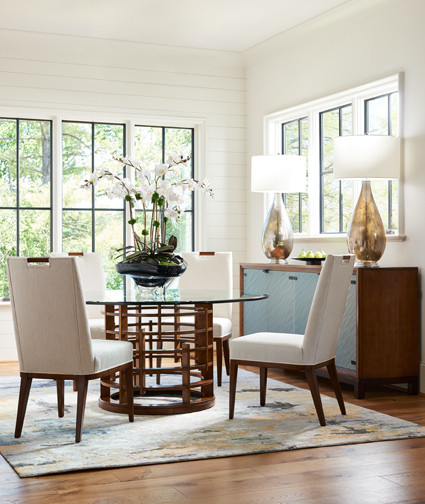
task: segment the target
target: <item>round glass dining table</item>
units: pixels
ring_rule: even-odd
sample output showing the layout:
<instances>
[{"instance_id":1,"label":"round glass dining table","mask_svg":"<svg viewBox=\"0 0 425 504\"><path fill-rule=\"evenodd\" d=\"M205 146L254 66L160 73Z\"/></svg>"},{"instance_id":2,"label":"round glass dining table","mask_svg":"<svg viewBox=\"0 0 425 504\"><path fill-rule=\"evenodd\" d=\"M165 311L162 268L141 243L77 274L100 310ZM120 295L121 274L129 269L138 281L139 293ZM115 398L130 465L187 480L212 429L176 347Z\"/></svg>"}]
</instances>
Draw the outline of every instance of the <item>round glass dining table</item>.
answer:
<instances>
[{"instance_id":1,"label":"round glass dining table","mask_svg":"<svg viewBox=\"0 0 425 504\"><path fill-rule=\"evenodd\" d=\"M111 291L96 291L85 293L86 305L103 305L105 309L105 338L131 341L134 350L133 369L135 404L135 414L173 414L194 412L210 408L214 405L213 346L213 305L219 303L241 303L258 301L268 298L267 294L248 294L238 291L167 289L153 297L148 297L146 292L134 288ZM118 373L101 381L101 386L99 402L100 407L108 411L126 413L126 394L124 377Z\"/></svg>"}]
</instances>

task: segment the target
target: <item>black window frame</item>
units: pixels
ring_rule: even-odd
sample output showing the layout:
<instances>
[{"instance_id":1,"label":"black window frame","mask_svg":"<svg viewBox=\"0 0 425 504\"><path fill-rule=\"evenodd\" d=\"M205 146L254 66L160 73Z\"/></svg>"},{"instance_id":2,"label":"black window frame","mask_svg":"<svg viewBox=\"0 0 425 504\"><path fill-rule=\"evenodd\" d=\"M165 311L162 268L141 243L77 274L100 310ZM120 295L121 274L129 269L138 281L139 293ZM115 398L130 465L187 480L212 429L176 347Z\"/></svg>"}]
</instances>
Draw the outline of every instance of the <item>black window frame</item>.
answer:
<instances>
[{"instance_id":1,"label":"black window frame","mask_svg":"<svg viewBox=\"0 0 425 504\"><path fill-rule=\"evenodd\" d=\"M340 137L342 135L343 109L347 107L352 107L352 103L345 103L344 105L336 106L319 112L319 164L320 186L319 190L320 212L320 234L328 235L332 235L344 233L343 224L343 202L342 183L339 179L338 188L339 193L338 198L338 209L339 213L338 220L338 231L329 232L324 230L324 176L333 173L333 171L324 171L323 168L324 163L323 126L323 116L327 113L338 110L339 119L338 120L338 133Z\"/></svg>"},{"instance_id":2,"label":"black window frame","mask_svg":"<svg viewBox=\"0 0 425 504\"><path fill-rule=\"evenodd\" d=\"M122 208L96 208L95 188L94 185L91 189L91 208L74 207L70 208L64 206L62 201L61 209L62 217L65 211L70 211L91 212L91 227L92 235L91 252L96 252L96 212L122 212L123 228L123 236L122 236L124 247L126 243L127 233L127 229L125 202L122 200ZM91 140L92 144L91 149L91 173L98 171L99 167L95 169L95 125L118 125L123 127L123 156L126 156L126 149L127 127L125 123L109 121L95 121L73 120L61 120L61 126L66 123L77 124L91 124ZM126 167L123 165L123 177L126 177ZM61 127L61 143L63 142L63 128ZM62 248L63 246L63 223L62 225ZM61 182L63 188L63 174Z\"/></svg>"},{"instance_id":3,"label":"black window frame","mask_svg":"<svg viewBox=\"0 0 425 504\"><path fill-rule=\"evenodd\" d=\"M149 124L135 124L133 128L154 128L161 129L161 162L164 163L166 162L166 130L174 129L179 130L187 130L191 131L191 172L190 177L194 179L195 165L195 143L194 139L195 135L195 129L192 127L166 126L161 126ZM195 251L195 201L194 194L192 191L191 198L191 210L185 209L184 213L192 213L191 228L191 251ZM145 210L149 213L152 211L149 209ZM137 209L136 212L140 212Z\"/></svg>"},{"instance_id":4,"label":"black window frame","mask_svg":"<svg viewBox=\"0 0 425 504\"><path fill-rule=\"evenodd\" d=\"M16 121L16 204L13 206L0 206L0 210L9 210L16 211L16 256L20 257L20 210L32 210L49 211L50 217L50 250L52 250L53 244L53 221L54 217L53 212L53 136L53 121L48 119L7 117L0 117L1 120ZM49 144L50 150L50 175L49 179L50 188L49 192L50 204L48 207L20 206L20 150L19 146L20 142L20 122L42 122L50 124L50 140Z\"/></svg>"},{"instance_id":5,"label":"black window frame","mask_svg":"<svg viewBox=\"0 0 425 504\"><path fill-rule=\"evenodd\" d=\"M308 116L304 116L290 121L287 121L281 124L281 144L282 154L285 155L286 153L286 125L297 122L298 128L298 145L297 152L298 150L298 155L302 155L302 121L308 120ZM302 197L303 193L298 193L298 233L302 233L303 223L302 206L303 202ZM287 194L282 193L283 202L286 208L287 198Z\"/></svg>"},{"instance_id":6,"label":"black window frame","mask_svg":"<svg viewBox=\"0 0 425 504\"><path fill-rule=\"evenodd\" d=\"M369 104L374 101L386 97L387 99L387 135L393 135L392 120L391 96L399 94L399 91L395 91L383 94L364 100L364 133L369 135L369 114L368 112ZM393 206L392 202L393 182L392 180L388 180L388 211L387 230L394 230L392 223L393 219Z\"/></svg>"}]
</instances>

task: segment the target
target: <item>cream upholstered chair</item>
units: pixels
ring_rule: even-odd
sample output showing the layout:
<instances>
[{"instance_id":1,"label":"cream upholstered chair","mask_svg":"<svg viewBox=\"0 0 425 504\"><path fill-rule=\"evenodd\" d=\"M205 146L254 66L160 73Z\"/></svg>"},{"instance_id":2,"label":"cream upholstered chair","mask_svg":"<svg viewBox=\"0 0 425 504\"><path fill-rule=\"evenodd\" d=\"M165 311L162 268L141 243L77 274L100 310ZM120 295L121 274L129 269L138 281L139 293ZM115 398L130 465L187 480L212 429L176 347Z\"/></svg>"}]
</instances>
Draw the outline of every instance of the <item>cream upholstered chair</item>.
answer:
<instances>
[{"instance_id":1,"label":"cream upholstered chair","mask_svg":"<svg viewBox=\"0 0 425 504\"><path fill-rule=\"evenodd\" d=\"M233 287L232 258L232 252L183 252L181 255L187 263L187 269L183 275L178 279L178 286L182 289L191 289L222 290L230 293ZM227 374L229 374L229 340L232 334L232 303L220 303L214 305L213 312L213 338L216 347L217 365L217 380L218 386L221 386L222 378L222 361L224 357Z\"/></svg>"},{"instance_id":2,"label":"cream upholstered chair","mask_svg":"<svg viewBox=\"0 0 425 504\"><path fill-rule=\"evenodd\" d=\"M68 257L66 256L76 257L82 283L83 293L90 291L103 291L106 287L106 283L101 254L97 252L84 252L55 253L51 252L51 257ZM91 337L95 339L105 339L105 329L104 308L99 305L86 305Z\"/></svg>"},{"instance_id":3,"label":"cream upholstered chair","mask_svg":"<svg viewBox=\"0 0 425 504\"><path fill-rule=\"evenodd\" d=\"M354 256L335 256L329 255L322 268L314 296L304 336L300 334L274 333L257 333L241 337L231 341L230 346L230 360L231 368L230 375L229 418L233 419L234 411L238 365L260 366L260 404L264 407L266 396L267 368L282 368L302 370L305 372L319 420L321 425L326 425L315 369L326 366L335 391L336 396L342 415L346 413L335 365L335 357L338 338L342 322L354 261Z\"/></svg>"},{"instance_id":4,"label":"cream upholstered chair","mask_svg":"<svg viewBox=\"0 0 425 504\"><path fill-rule=\"evenodd\" d=\"M81 441L82 427L88 384L88 380L101 377L117 371L125 371L126 383L125 389L127 398L129 421L134 420L132 375L133 347L130 342L107 340L91 340L81 281L75 258L71 257L43 258L26 258L15 257L7 259L11 303L20 370L21 382L15 433L18 439L21 435L31 384L33 378L50 378L57 381L58 408L59 417L64 416L64 379L77 380L78 395L77 399L76 442Z\"/></svg>"}]
</instances>

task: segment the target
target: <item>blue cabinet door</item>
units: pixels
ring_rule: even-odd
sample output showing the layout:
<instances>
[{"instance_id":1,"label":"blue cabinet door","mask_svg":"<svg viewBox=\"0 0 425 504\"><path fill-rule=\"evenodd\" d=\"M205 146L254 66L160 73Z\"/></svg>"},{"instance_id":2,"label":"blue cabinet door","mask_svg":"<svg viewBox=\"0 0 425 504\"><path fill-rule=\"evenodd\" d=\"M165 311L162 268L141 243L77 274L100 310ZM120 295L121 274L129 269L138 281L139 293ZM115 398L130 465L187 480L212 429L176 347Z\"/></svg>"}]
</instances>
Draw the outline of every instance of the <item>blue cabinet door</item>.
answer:
<instances>
[{"instance_id":1,"label":"blue cabinet door","mask_svg":"<svg viewBox=\"0 0 425 504\"><path fill-rule=\"evenodd\" d=\"M295 320L294 333L299 334L304 334L306 327L313 299L319 276L317 273L297 273L293 275L296 277L295 290Z\"/></svg>"},{"instance_id":2,"label":"blue cabinet door","mask_svg":"<svg viewBox=\"0 0 425 504\"><path fill-rule=\"evenodd\" d=\"M270 271L264 275L267 277L266 291L269 295L267 302L267 331L272 332L294 333L294 282L291 276L293 276L290 272L282 271Z\"/></svg>"},{"instance_id":3,"label":"blue cabinet door","mask_svg":"<svg viewBox=\"0 0 425 504\"><path fill-rule=\"evenodd\" d=\"M349 289L343 320L339 336L335 362L337 366L349 369L356 370L356 326L356 275L353 275Z\"/></svg>"},{"instance_id":4,"label":"blue cabinet door","mask_svg":"<svg viewBox=\"0 0 425 504\"><path fill-rule=\"evenodd\" d=\"M244 315L243 322L244 335L267 331L267 305L268 299L260 301L243 303L243 311ZM244 293L268 293L267 286L267 276L263 270L245 269L244 272Z\"/></svg>"}]
</instances>

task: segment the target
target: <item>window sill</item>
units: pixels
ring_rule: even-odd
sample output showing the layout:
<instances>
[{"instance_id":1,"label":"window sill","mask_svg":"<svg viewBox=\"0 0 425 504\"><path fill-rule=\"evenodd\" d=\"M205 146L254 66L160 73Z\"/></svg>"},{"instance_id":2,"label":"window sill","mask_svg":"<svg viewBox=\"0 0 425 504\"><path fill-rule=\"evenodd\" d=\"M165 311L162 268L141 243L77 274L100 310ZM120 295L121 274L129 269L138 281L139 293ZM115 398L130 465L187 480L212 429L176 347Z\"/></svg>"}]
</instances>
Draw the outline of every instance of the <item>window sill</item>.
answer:
<instances>
[{"instance_id":1,"label":"window sill","mask_svg":"<svg viewBox=\"0 0 425 504\"><path fill-rule=\"evenodd\" d=\"M344 233L345 234L337 234L327 235L323 234L319 235L308 235L294 234L294 242L345 242L348 236ZM388 242L404 242L406 239L406 235L395 235L390 234L385 236Z\"/></svg>"}]
</instances>

